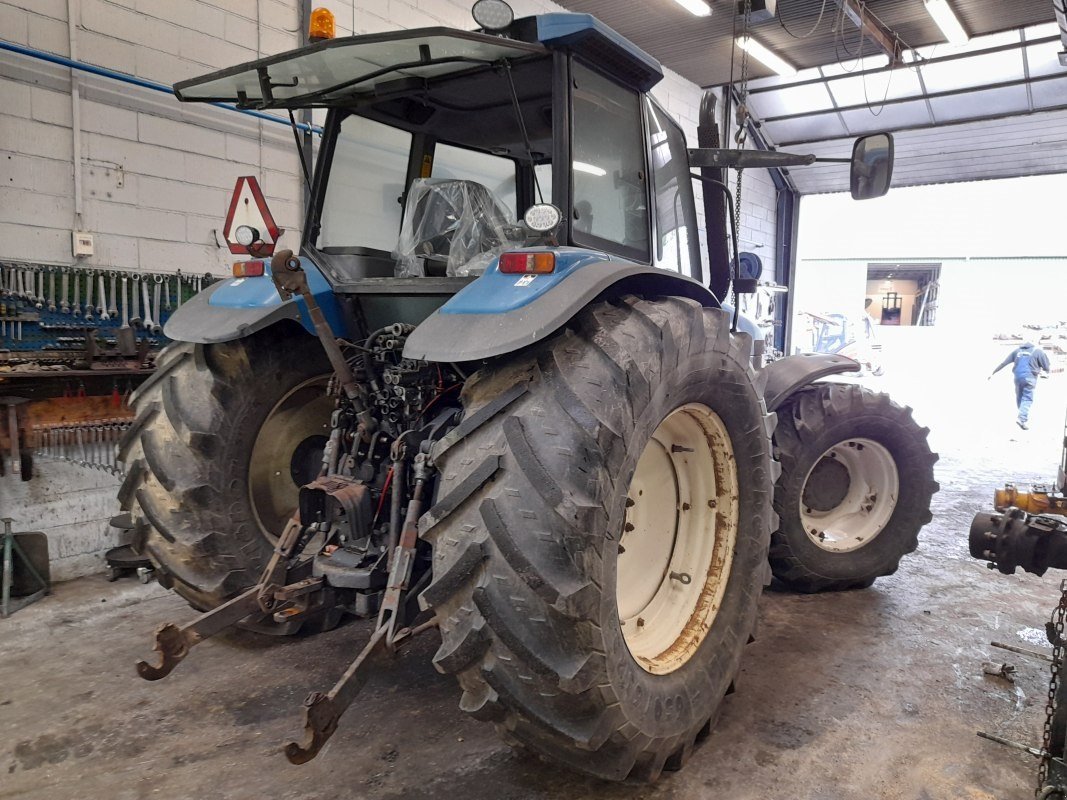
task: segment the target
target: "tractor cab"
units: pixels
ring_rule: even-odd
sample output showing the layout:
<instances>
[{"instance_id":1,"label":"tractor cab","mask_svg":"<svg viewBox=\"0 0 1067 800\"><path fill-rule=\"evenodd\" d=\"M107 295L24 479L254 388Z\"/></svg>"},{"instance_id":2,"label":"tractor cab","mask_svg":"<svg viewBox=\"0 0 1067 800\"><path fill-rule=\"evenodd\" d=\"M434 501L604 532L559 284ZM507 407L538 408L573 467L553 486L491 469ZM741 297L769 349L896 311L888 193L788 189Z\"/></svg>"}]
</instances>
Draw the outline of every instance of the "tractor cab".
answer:
<instances>
[{"instance_id":1,"label":"tractor cab","mask_svg":"<svg viewBox=\"0 0 1067 800\"><path fill-rule=\"evenodd\" d=\"M700 278L696 219L685 139L681 129L646 92L663 76L657 61L588 15L559 13L513 21L500 35L435 28L334 39L178 84L174 89L182 101L227 101L255 109L327 109L301 249L337 287L366 279L431 277L466 278L484 273L504 251L521 247L558 246L590 249L614 260L656 266Z\"/></svg>"}]
</instances>

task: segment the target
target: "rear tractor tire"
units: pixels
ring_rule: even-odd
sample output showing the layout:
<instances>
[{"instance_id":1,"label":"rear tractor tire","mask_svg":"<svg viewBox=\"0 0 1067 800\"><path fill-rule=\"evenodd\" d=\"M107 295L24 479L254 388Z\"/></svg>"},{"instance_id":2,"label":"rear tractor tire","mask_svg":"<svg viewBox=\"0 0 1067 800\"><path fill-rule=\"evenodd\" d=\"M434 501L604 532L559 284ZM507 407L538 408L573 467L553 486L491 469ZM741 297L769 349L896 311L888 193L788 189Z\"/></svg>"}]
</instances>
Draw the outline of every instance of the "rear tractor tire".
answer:
<instances>
[{"instance_id":1,"label":"rear tractor tire","mask_svg":"<svg viewBox=\"0 0 1067 800\"><path fill-rule=\"evenodd\" d=\"M928 430L917 425L910 410L895 403L887 396L857 385L826 383L802 389L779 408L774 444L783 469L775 487L774 504L781 523L771 539L770 562L774 576L788 587L803 592L866 588L878 577L894 574L902 557L917 548L919 530L931 520L930 499L938 489L933 470L937 457L927 444Z\"/></svg>"},{"instance_id":2,"label":"rear tractor tire","mask_svg":"<svg viewBox=\"0 0 1067 800\"><path fill-rule=\"evenodd\" d=\"M118 497L137 524L135 546L150 557L162 585L172 588L198 610L210 610L253 585L270 557L274 542L297 504L298 487L316 476L328 431L333 403L324 392L331 371L320 344L295 326L276 326L238 340L214 345L175 343L161 353L155 373L133 395L136 420L119 447L127 472Z\"/></svg>"},{"instance_id":3,"label":"rear tractor tire","mask_svg":"<svg viewBox=\"0 0 1067 800\"><path fill-rule=\"evenodd\" d=\"M436 613L443 641L433 661L441 672L455 674L463 690L461 709L496 724L506 740L583 772L606 779L652 779L686 761L698 737L709 729L739 669L742 652L755 627L758 595L769 578L766 559L769 534L775 524L770 495L776 470L769 442L772 420L754 383L748 336L731 336L728 315L679 298L648 300L631 298L589 307L557 336L504 364L486 367L464 387L465 418L447 439L455 442L435 455L441 478L436 503L419 523L422 536L433 544L433 581L421 597Z\"/></svg>"}]
</instances>

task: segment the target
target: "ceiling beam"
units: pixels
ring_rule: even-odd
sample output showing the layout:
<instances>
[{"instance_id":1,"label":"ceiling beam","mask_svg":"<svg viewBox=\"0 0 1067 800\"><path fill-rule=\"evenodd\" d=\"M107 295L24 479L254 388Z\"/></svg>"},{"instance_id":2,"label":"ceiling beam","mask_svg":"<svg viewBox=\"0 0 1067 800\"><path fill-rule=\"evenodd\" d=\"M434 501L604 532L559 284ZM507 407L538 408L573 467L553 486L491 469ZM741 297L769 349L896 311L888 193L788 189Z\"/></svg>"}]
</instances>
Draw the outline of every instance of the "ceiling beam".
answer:
<instances>
[{"instance_id":1,"label":"ceiling beam","mask_svg":"<svg viewBox=\"0 0 1067 800\"><path fill-rule=\"evenodd\" d=\"M945 98L977 93L994 89L1010 88L1046 82L1063 80L1065 76L1059 72L1046 75L1034 76L1028 79L1024 78L995 82L974 86L886 99L877 104L883 107L915 102L924 99ZM799 119L803 119L848 111L869 110L871 104L865 102L846 106L830 107L820 110L770 116L762 120L763 123L776 123Z\"/></svg>"},{"instance_id":2,"label":"ceiling beam","mask_svg":"<svg viewBox=\"0 0 1067 800\"><path fill-rule=\"evenodd\" d=\"M1026 112L1016 112L994 113L949 122L903 125L895 127L889 127L879 131L893 134L936 129L944 130L950 128L978 123L999 121L1014 118L1040 117L1042 115L1067 111L1067 104L1038 109L1032 113ZM840 136L832 136L827 138L786 140L780 143L778 147L787 148L792 148L838 142L844 142L850 147L853 139Z\"/></svg>"},{"instance_id":3,"label":"ceiling beam","mask_svg":"<svg viewBox=\"0 0 1067 800\"><path fill-rule=\"evenodd\" d=\"M885 55L889 57L891 67L902 64L902 54L904 46L896 33L887 27L870 12L866 9L866 3L861 0L834 0L835 3L863 34L872 40Z\"/></svg>"},{"instance_id":4,"label":"ceiling beam","mask_svg":"<svg viewBox=\"0 0 1067 800\"><path fill-rule=\"evenodd\" d=\"M914 61L905 65L910 68L950 62L968 58L1019 49L1059 41L1058 34L1042 37L958 53L926 58L918 58ZM749 94L765 94L788 89L816 84L847 80L859 77L882 74L892 71L893 67L885 66L826 76L820 71L820 77L790 82L782 82L767 86L749 87Z\"/></svg>"}]
</instances>

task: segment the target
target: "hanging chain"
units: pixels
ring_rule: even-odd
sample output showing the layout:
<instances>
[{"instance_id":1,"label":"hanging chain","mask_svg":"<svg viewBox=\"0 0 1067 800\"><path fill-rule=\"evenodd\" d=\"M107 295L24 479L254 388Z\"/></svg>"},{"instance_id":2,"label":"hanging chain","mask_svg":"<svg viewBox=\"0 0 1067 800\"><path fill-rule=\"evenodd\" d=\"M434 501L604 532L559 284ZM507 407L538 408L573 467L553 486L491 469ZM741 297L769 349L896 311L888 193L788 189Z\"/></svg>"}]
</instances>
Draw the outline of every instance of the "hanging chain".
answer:
<instances>
[{"instance_id":1,"label":"hanging chain","mask_svg":"<svg viewBox=\"0 0 1067 800\"><path fill-rule=\"evenodd\" d=\"M1059 602L1046 626L1047 637L1052 647L1052 659L1048 692L1043 730L1041 763L1038 772L1038 784L1035 795L1041 795L1047 780L1051 755L1053 719L1056 709L1056 699L1064 650L1064 641L1065 619L1067 619L1067 580L1063 580L1060 587L1061 593Z\"/></svg>"},{"instance_id":2,"label":"hanging chain","mask_svg":"<svg viewBox=\"0 0 1067 800\"><path fill-rule=\"evenodd\" d=\"M742 47L740 85L738 103L736 113L736 120L737 130L734 138L738 147L743 149L747 138L747 123L749 116L747 105L748 81L748 50ZM740 227L742 199L742 168L737 168L736 173L736 180L733 228L740 232ZM751 0L744 0L742 38L748 38L749 32L751 9Z\"/></svg>"}]
</instances>

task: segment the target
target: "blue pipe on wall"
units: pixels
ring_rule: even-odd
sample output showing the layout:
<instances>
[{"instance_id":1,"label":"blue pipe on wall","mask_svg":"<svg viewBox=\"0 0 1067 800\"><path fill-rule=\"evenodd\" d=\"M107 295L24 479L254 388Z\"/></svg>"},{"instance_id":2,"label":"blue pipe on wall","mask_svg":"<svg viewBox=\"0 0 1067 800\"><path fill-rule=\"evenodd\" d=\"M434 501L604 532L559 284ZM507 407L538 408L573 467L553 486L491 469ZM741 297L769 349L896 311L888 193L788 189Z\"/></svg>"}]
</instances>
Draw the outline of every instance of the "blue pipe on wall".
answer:
<instances>
[{"instance_id":1,"label":"blue pipe on wall","mask_svg":"<svg viewBox=\"0 0 1067 800\"><path fill-rule=\"evenodd\" d=\"M128 74L74 60L62 56L0 40L0 50L4 50L84 72L96 75L174 96L173 89L169 86L133 76ZM242 109L230 104L219 102L211 102L210 105L230 111L233 111L271 122L291 127L289 120L269 114L249 109ZM322 128L298 122L296 126L301 131L322 134Z\"/></svg>"}]
</instances>

